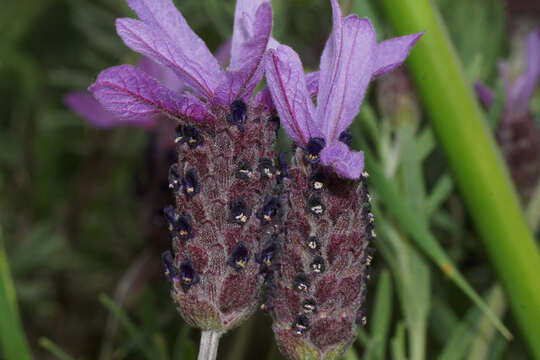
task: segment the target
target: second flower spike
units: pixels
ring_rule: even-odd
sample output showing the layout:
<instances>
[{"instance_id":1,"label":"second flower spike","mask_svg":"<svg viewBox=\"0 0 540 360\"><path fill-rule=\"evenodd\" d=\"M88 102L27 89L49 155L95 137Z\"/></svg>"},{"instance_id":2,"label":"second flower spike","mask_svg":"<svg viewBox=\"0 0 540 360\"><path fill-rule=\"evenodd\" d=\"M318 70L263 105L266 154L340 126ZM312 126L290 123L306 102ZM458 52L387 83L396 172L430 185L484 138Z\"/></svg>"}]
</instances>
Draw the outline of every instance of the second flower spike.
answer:
<instances>
[{"instance_id":1,"label":"second flower spike","mask_svg":"<svg viewBox=\"0 0 540 360\"><path fill-rule=\"evenodd\" d=\"M367 185L367 174L364 170L363 153L348 149L352 138L348 128L358 112L370 80L395 68L402 63L421 34L410 35L377 43L374 29L368 19L360 19L354 15L343 18L337 0L332 0L333 30L321 57L320 72L310 76L306 82L301 62L295 51L284 45L268 51L265 65L268 87L286 132L297 145L289 181L284 182L288 197L286 222L287 238L281 253L281 275L274 284L272 301L266 306L272 310L274 321L273 329L279 348L288 358L298 360L339 359L356 337L355 324L365 324L364 305L372 253L369 243L376 236ZM317 108L313 103L312 98L317 94Z\"/></svg>"}]
</instances>

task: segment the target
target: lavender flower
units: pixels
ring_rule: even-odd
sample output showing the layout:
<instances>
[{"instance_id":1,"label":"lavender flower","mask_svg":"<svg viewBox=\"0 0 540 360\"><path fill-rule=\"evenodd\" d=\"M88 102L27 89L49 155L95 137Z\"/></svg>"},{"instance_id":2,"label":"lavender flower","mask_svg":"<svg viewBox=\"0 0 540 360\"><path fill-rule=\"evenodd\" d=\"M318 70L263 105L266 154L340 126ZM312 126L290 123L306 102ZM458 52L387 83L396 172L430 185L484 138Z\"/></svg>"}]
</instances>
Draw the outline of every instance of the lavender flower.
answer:
<instances>
[{"instance_id":1,"label":"lavender flower","mask_svg":"<svg viewBox=\"0 0 540 360\"><path fill-rule=\"evenodd\" d=\"M173 284L172 295L182 316L193 326L221 333L238 324L256 309L263 281L274 268L272 246L281 235L280 219L282 211L277 183L279 172L274 162L275 155L272 150L278 124L274 121L262 96L251 98L263 74L262 60L270 40L272 22L270 0L239 0L236 7L230 65L225 73L203 42L191 29L170 0L127 0L140 19L118 19L116 23L118 33L129 47L172 71L185 85L188 90L180 94L134 66L124 65L104 70L90 89L98 101L115 116L125 121L137 121L163 114L180 122L174 137L179 156L169 173L169 185L175 196L175 205L164 208L164 214L173 243L173 252L166 252L162 257L167 277Z\"/></svg>"},{"instance_id":2,"label":"lavender flower","mask_svg":"<svg viewBox=\"0 0 540 360\"><path fill-rule=\"evenodd\" d=\"M540 178L540 134L535 122L534 118L529 109L529 105L540 78L540 31L535 30L528 35L526 41L526 68L513 82L511 78L509 62L499 62L500 76L504 84L505 96L503 113L496 130L497 139L509 166L514 180L523 199L527 200L532 194ZM475 83L475 89L482 104L485 108L490 108L494 101L493 91L481 83Z\"/></svg>"},{"instance_id":3,"label":"lavender flower","mask_svg":"<svg viewBox=\"0 0 540 360\"><path fill-rule=\"evenodd\" d=\"M358 111L370 80L397 67L402 63L421 34L410 35L385 41L377 45L375 32L369 20L352 15L343 19L337 0L331 0L333 15L333 31L322 54L320 71L308 87L299 57L291 48L282 45L268 51L265 63L268 87L285 129L297 146L294 164L289 171L288 194L288 208L286 223L288 237L281 252L281 273L272 292L273 297L267 307L271 308L274 319L273 328L280 350L291 359L337 359L355 339L355 323L365 323L363 306L372 251L368 246L369 240L375 236L367 186L367 173L363 172L364 165L363 154L349 149L350 135L347 130ZM318 88L317 107L312 102L311 95L316 94Z\"/></svg>"}]
</instances>

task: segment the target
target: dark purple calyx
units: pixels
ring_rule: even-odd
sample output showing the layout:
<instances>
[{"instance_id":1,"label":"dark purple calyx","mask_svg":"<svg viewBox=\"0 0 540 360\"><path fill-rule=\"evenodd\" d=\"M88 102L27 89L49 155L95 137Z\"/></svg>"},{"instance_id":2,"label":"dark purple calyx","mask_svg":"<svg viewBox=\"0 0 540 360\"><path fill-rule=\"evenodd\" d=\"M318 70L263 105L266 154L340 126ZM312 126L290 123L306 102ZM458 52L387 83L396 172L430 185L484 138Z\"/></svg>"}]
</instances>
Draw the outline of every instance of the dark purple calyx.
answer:
<instances>
[{"instance_id":1,"label":"dark purple calyx","mask_svg":"<svg viewBox=\"0 0 540 360\"><path fill-rule=\"evenodd\" d=\"M169 170L169 175L168 180L169 184L169 188L175 191L179 190L181 183L180 175L179 174L178 169L178 165L176 164L172 164Z\"/></svg>"},{"instance_id":2,"label":"dark purple calyx","mask_svg":"<svg viewBox=\"0 0 540 360\"><path fill-rule=\"evenodd\" d=\"M194 149L203 144L203 138L199 131L194 127L192 126L186 126L185 125L184 130L185 141L191 149Z\"/></svg>"},{"instance_id":3,"label":"dark purple calyx","mask_svg":"<svg viewBox=\"0 0 540 360\"><path fill-rule=\"evenodd\" d=\"M313 273L318 274L322 273L324 272L326 268L324 259L320 256L316 256L312 263L310 264L310 268Z\"/></svg>"},{"instance_id":4,"label":"dark purple calyx","mask_svg":"<svg viewBox=\"0 0 540 360\"><path fill-rule=\"evenodd\" d=\"M198 179L197 171L195 169L191 169L186 172L183 182L182 183L182 184L187 197L191 199L192 198L197 194L200 192L200 185Z\"/></svg>"},{"instance_id":5,"label":"dark purple calyx","mask_svg":"<svg viewBox=\"0 0 540 360\"><path fill-rule=\"evenodd\" d=\"M305 274L301 273L295 276L293 285L294 289L300 292L307 292L309 289L310 285L311 285L309 280Z\"/></svg>"},{"instance_id":6,"label":"dark purple calyx","mask_svg":"<svg viewBox=\"0 0 540 360\"><path fill-rule=\"evenodd\" d=\"M165 277L166 277L168 281L172 282L173 280L178 279L179 273L178 269L174 266L174 261L173 256L170 250L166 250L161 256L163 265L164 265L165 271Z\"/></svg>"},{"instance_id":7,"label":"dark purple calyx","mask_svg":"<svg viewBox=\"0 0 540 360\"><path fill-rule=\"evenodd\" d=\"M247 160L243 159L239 163L236 170L236 177L242 180L247 180L245 181L252 179L254 174L251 165Z\"/></svg>"},{"instance_id":8,"label":"dark purple calyx","mask_svg":"<svg viewBox=\"0 0 540 360\"><path fill-rule=\"evenodd\" d=\"M230 112L226 118L227 122L233 125L238 126L241 130L246 121L247 117L247 105L242 99L233 101L230 107Z\"/></svg>"},{"instance_id":9,"label":"dark purple calyx","mask_svg":"<svg viewBox=\"0 0 540 360\"><path fill-rule=\"evenodd\" d=\"M320 162L320 153L323 149L325 145L325 140L322 138L311 138L306 146L304 158L309 164L315 165Z\"/></svg>"},{"instance_id":10,"label":"dark purple calyx","mask_svg":"<svg viewBox=\"0 0 540 360\"><path fill-rule=\"evenodd\" d=\"M304 315L301 315L297 316L292 325L293 332L297 335L302 335L306 333L309 329L310 327L309 323L309 319Z\"/></svg>"},{"instance_id":11,"label":"dark purple calyx","mask_svg":"<svg viewBox=\"0 0 540 360\"><path fill-rule=\"evenodd\" d=\"M169 232L172 238L178 238L184 241L191 239L194 235L191 219L189 215L185 214L177 215L173 207L169 205L164 210L164 216L167 222Z\"/></svg>"},{"instance_id":12,"label":"dark purple calyx","mask_svg":"<svg viewBox=\"0 0 540 360\"><path fill-rule=\"evenodd\" d=\"M180 268L180 281L184 291L187 291L193 286L199 282L199 277L197 272L193 266L191 260L187 259L181 263Z\"/></svg>"},{"instance_id":13,"label":"dark purple calyx","mask_svg":"<svg viewBox=\"0 0 540 360\"><path fill-rule=\"evenodd\" d=\"M345 144L350 147L352 143L352 133L349 129L345 129L340 135L338 139L341 142Z\"/></svg>"},{"instance_id":14,"label":"dark purple calyx","mask_svg":"<svg viewBox=\"0 0 540 360\"><path fill-rule=\"evenodd\" d=\"M186 139L185 130L185 126L183 125L178 125L175 130L175 135L174 142L177 144L181 144L185 143Z\"/></svg>"},{"instance_id":15,"label":"dark purple calyx","mask_svg":"<svg viewBox=\"0 0 540 360\"><path fill-rule=\"evenodd\" d=\"M267 158L261 158L258 165L258 171L259 171L262 178L271 179L274 177L276 170L273 161Z\"/></svg>"},{"instance_id":16,"label":"dark purple calyx","mask_svg":"<svg viewBox=\"0 0 540 360\"><path fill-rule=\"evenodd\" d=\"M324 173L320 168L313 172L313 173L310 177L310 188L315 191L320 191L324 189L326 185L325 186L326 183Z\"/></svg>"},{"instance_id":17,"label":"dark purple calyx","mask_svg":"<svg viewBox=\"0 0 540 360\"><path fill-rule=\"evenodd\" d=\"M245 269L249 260L249 253L247 247L242 243L237 243L234 248L228 260L228 264L233 267L237 271Z\"/></svg>"},{"instance_id":18,"label":"dark purple calyx","mask_svg":"<svg viewBox=\"0 0 540 360\"><path fill-rule=\"evenodd\" d=\"M286 153L282 151L278 154L277 163L277 169L276 173L279 177L281 179L290 177L289 176L289 166Z\"/></svg>"},{"instance_id":19,"label":"dark purple calyx","mask_svg":"<svg viewBox=\"0 0 540 360\"><path fill-rule=\"evenodd\" d=\"M264 224L266 224L274 222L278 219L279 215L280 206L279 200L275 197L267 196L261 209L257 214L257 218Z\"/></svg>"},{"instance_id":20,"label":"dark purple calyx","mask_svg":"<svg viewBox=\"0 0 540 360\"><path fill-rule=\"evenodd\" d=\"M243 198L239 198L232 201L230 208L231 213L230 220L232 222L240 225L244 225L249 219L251 215L251 211L247 206Z\"/></svg>"},{"instance_id":21,"label":"dark purple calyx","mask_svg":"<svg viewBox=\"0 0 540 360\"><path fill-rule=\"evenodd\" d=\"M317 311L317 306L314 300L312 299L308 299L303 302L302 308L304 312L304 313L309 314L318 312Z\"/></svg>"},{"instance_id":22,"label":"dark purple calyx","mask_svg":"<svg viewBox=\"0 0 540 360\"><path fill-rule=\"evenodd\" d=\"M326 207L322 202L320 197L317 195L312 195L309 199L307 205L308 211L315 215L321 215L325 213Z\"/></svg>"},{"instance_id":23,"label":"dark purple calyx","mask_svg":"<svg viewBox=\"0 0 540 360\"><path fill-rule=\"evenodd\" d=\"M278 243L276 239L272 238L273 239L268 240L263 249L260 253L256 255L256 262L261 266L261 272L267 271L273 267L275 258L279 249Z\"/></svg>"},{"instance_id":24,"label":"dark purple calyx","mask_svg":"<svg viewBox=\"0 0 540 360\"><path fill-rule=\"evenodd\" d=\"M321 247L321 245L319 239L315 236L310 236L308 239L307 244L308 248L314 251L319 251Z\"/></svg>"}]
</instances>

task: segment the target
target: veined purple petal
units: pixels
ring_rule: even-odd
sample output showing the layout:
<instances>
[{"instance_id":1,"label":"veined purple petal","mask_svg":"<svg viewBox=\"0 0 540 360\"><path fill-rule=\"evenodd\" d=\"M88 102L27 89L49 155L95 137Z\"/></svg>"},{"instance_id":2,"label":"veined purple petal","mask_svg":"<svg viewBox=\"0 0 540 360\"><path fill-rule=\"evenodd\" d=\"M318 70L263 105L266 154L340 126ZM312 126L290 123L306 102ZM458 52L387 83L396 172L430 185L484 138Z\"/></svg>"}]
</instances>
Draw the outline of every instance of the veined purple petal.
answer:
<instances>
[{"instance_id":1,"label":"veined purple petal","mask_svg":"<svg viewBox=\"0 0 540 360\"><path fill-rule=\"evenodd\" d=\"M132 125L147 128L152 126L155 122L153 117L145 118L140 118L135 121L130 122L121 120L108 111L88 92L84 91L72 92L67 94L64 99L65 104L72 110L93 126L100 128L108 128L118 126Z\"/></svg>"},{"instance_id":2,"label":"veined purple petal","mask_svg":"<svg viewBox=\"0 0 540 360\"><path fill-rule=\"evenodd\" d=\"M316 117L317 123L321 129L328 144L336 142L341 134L351 123L358 112L366 90L371 79L376 47L376 35L371 22L367 19L360 19L355 15L350 15L342 21L339 7L336 0L332 0L334 15L334 27L331 37L327 43L321 59L321 65L317 113Z\"/></svg>"},{"instance_id":3,"label":"veined purple petal","mask_svg":"<svg viewBox=\"0 0 540 360\"><path fill-rule=\"evenodd\" d=\"M526 41L526 59L527 65L525 72L519 76L516 80L507 90L507 100L509 107L508 111L523 113L527 112L528 106L538 82L540 75L540 31L536 30L529 34Z\"/></svg>"},{"instance_id":4,"label":"veined purple petal","mask_svg":"<svg viewBox=\"0 0 540 360\"><path fill-rule=\"evenodd\" d=\"M171 90L178 92L182 92L185 87L184 83L172 70L167 67L162 66L158 64L146 57L142 57L139 62L138 67L143 71L157 80L162 84Z\"/></svg>"},{"instance_id":5,"label":"veined purple petal","mask_svg":"<svg viewBox=\"0 0 540 360\"><path fill-rule=\"evenodd\" d=\"M317 70L317 72L314 72L306 74L306 83L308 91L311 97L314 97L318 95L319 89L320 74Z\"/></svg>"},{"instance_id":6,"label":"veined purple petal","mask_svg":"<svg viewBox=\"0 0 540 360\"><path fill-rule=\"evenodd\" d=\"M319 137L320 133L316 127L314 120L315 109L307 89L302 64L298 55L288 46L281 45L276 49L269 49L265 61L266 78L272 98L281 120L281 123L291 139L301 146L305 146L311 137Z\"/></svg>"},{"instance_id":7,"label":"veined purple petal","mask_svg":"<svg viewBox=\"0 0 540 360\"><path fill-rule=\"evenodd\" d=\"M266 107L269 112L273 111L275 110L275 106L272 100L272 96L268 87L265 87L255 95L253 99L253 103L257 106L262 106Z\"/></svg>"},{"instance_id":8,"label":"veined purple petal","mask_svg":"<svg viewBox=\"0 0 540 360\"><path fill-rule=\"evenodd\" d=\"M222 105L228 105L237 99L243 99L247 102L251 96L256 86L262 78L263 74L263 69L262 62L270 36L272 25L272 13L270 4L265 2L258 8L253 25L253 33L252 37L248 38L241 44L240 49L242 57L236 59L232 58L225 79L215 91L215 101Z\"/></svg>"},{"instance_id":9,"label":"veined purple petal","mask_svg":"<svg viewBox=\"0 0 540 360\"><path fill-rule=\"evenodd\" d=\"M245 56L242 47L244 43L250 41L254 36L257 29L256 20L259 7L264 4L270 5L270 0L237 0L236 4L234 22L233 34L231 48L231 65L237 69L236 63L242 63Z\"/></svg>"},{"instance_id":10,"label":"veined purple petal","mask_svg":"<svg viewBox=\"0 0 540 360\"><path fill-rule=\"evenodd\" d=\"M171 0L128 0L128 4L137 14L142 21L158 30L161 37L165 36L186 55L187 59L196 62L210 74L217 76L221 73L221 68L217 61L207 47L205 43L190 27L182 15L175 6Z\"/></svg>"},{"instance_id":11,"label":"veined purple petal","mask_svg":"<svg viewBox=\"0 0 540 360\"><path fill-rule=\"evenodd\" d=\"M382 75L394 69L402 64L408 56L412 48L424 33L424 31L416 34L412 34L383 41L376 46L374 68L373 73L373 77Z\"/></svg>"},{"instance_id":12,"label":"veined purple petal","mask_svg":"<svg viewBox=\"0 0 540 360\"><path fill-rule=\"evenodd\" d=\"M96 81L89 89L100 103L115 116L126 121L140 121L146 119L152 119L159 114L164 114L173 118L187 118L204 123L211 120L211 116L208 112L205 104L193 98L186 97L172 91L160 84L156 80L137 68L130 65L122 65L104 70L99 75Z\"/></svg>"},{"instance_id":13,"label":"veined purple petal","mask_svg":"<svg viewBox=\"0 0 540 360\"><path fill-rule=\"evenodd\" d=\"M199 94L209 99L213 97L213 91L216 87L221 76L216 77L215 73L187 56L182 50L158 29L135 19L123 18L125 19L117 19L116 24L117 32L126 44L131 49L142 54L159 64L170 68L190 87Z\"/></svg>"},{"instance_id":14,"label":"veined purple petal","mask_svg":"<svg viewBox=\"0 0 540 360\"><path fill-rule=\"evenodd\" d=\"M230 61L232 41L231 39L228 39L218 47L218 48L215 52L215 57L222 68L226 68L228 65Z\"/></svg>"},{"instance_id":15,"label":"veined purple petal","mask_svg":"<svg viewBox=\"0 0 540 360\"><path fill-rule=\"evenodd\" d=\"M489 109L492 105L494 100L494 96L493 91L484 84L480 82L476 82L474 85L475 91L481 103L484 108Z\"/></svg>"},{"instance_id":16,"label":"veined purple petal","mask_svg":"<svg viewBox=\"0 0 540 360\"><path fill-rule=\"evenodd\" d=\"M347 145L340 142L337 142L324 148L321 152L321 162L325 165L331 167L336 173L345 178L356 179L360 176L364 168L364 153L350 150Z\"/></svg>"}]
</instances>

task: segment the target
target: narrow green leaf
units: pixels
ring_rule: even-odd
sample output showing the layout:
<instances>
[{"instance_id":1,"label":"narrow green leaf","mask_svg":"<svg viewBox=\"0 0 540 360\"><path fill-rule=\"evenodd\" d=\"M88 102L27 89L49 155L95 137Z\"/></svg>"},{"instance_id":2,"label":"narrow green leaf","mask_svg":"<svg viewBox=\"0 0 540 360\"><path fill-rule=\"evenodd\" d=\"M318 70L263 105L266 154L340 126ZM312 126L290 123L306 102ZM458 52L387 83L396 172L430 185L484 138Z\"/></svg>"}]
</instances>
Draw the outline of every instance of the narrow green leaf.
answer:
<instances>
[{"instance_id":1,"label":"narrow green leaf","mask_svg":"<svg viewBox=\"0 0 540 360\"><path fill-rule=\"evenodd\" d=\"M429 230L427 224L418 217L414 213L401 198L392 183L388 181L382 172L368 149L365 149L366 163L372 177L372 183L380 200L387 205L387 212L392 215L402 228L409 233L412 239L415 243L468 297L484 311L502 334L507 338L511 338L511 333L492 312L481 298L468 283L454 265L443 249ZM376 214L377 217L381 217L381 214Z\"/></svg>"},{"instance_id":2,"label":"narrow green leaf","mask_svg":"<svg viewBox=\"0 0 540 360\"><path fill-rule=\"evenodd\" d=\"M354 348L355 347L350 347L347 351L343 356L342 360L358 360L360 359L358 355L358 354Z\"/></svg>"},{"instance_id":3,"label":"narrow green leaf","mask_svg":"<svg viewBox=\"0 0 540 360\"><path fill-rule=\"evenodd\" d=\"M392 305L393 293L392 280L387 269L381 273L378 283L375 298L375 302L373 314L373 319L370 327L373 345L372 350L369 355L367 353L365 359L384 359L386 351L386 342L388 337L392 315Z\"/></svg>"},{"instance_id":4,"label":"narrow green leaf","mask_svg":"<svg viewBox=\"0 0 540 360\"><path fill-rule=\"evenodd\" d=\"M60 360L73 360L73 358L57 345L47 338L40 338L39 341L39 345L50 352L52 354L57 358Z\"/></svg>"},{"instance_id":5,"label":"narrow green leaf","mask_svg":"<svg viewBox=\"0 0 540 360\"><path fill-rule=\"evenodd\" d=\"M468 358L470 360L478 360L487 359L488 356L496 335L496 332L491 323L483 316L476 325L476 333L474 337ZM503 290L499 284L498 284L493 287L488 296L488 303L495 313L502 316L507 307L507 305Z\"/></svg>"},{"instance_id":6,"label":"narrow green leaf","mask_svg":"<svg viewBox=\"0 0 540 360\"><path fill-rule=\"evenodd\" d=\"M452 179L448 174L444 174L438 179L431 192L427 200L426 205L426 212L428 216L432 214L439 209L444 202L451 194L454 188Z\"/></svg>"},{"instance_id":7,"label":"narrow green leaf","mask_svg":"<svg viewBox=\"0 0 540 360\"><path fill-rule=\"evenodd\" d=\"M432 131L430 127L426 127L420 134L417 138L416 143L416 152L420 161L423 161L432 153L436 146L436 142Z\"/></svg>"},{"instance_id":8,"label":"narrow green leaf","mask_svg":"<svg viewBox=\"0 0 540 360\"><path fill-rule=\"evenodd\" d=\"M480 317L480 310L474 305L466 314L463 321L459 323L454 330L438 358L440 360L458 360L463 359L472 342L474 334L474 325Z\"/></svg>"},{"instance_id":9,"label":"narrow green leaf","mask_svg":"<svg viewBox=\"0 0 540 360\"><path fill-rule=\"evenodd\" d=\"M407 360L405 352L405 327L403 322L399 322L396 329L396 333L391 341L391 351L393 360Z\"/></svg>"},{"instance_id":10,"label":"narrow green leaf","mask_svg":"<svg viewBox=\"0 0 540 360\"><path fill-rule=\"evenodd\" d=\"M14 284L11 275L7 257L4 246L4 242L2 229L0 226L0 343L2 346L2 353L6 360L30 360L32 357L20 319L18 309Z\"/></svg>"},{"instance_id":11,"label":"narrow green leaf","mask_svg":"<svg viewBox=\"0 0 540 360\"><path fill-rule=\"evenodd\" d=\"M144 355L148 360L156 360L156 355L152 348L148 342L144 337L141 331L139 331L137 327L129 318L129 317L111 298L104 294L101 294L99 297L100 302L112 313L116 316L126 332L130 336L132 341Z\"/></svg>"},{"instance_id":12,"label":"narrow green leaf","mask_svg":"<svg viewBox=\"0 0 540 360\"><path fill-rule=\"evenodd\" d=\"M416 126L413 124L403 124L398 131L398 136L400 140L401 148L401 157L400 168L403 191L403 195L406 199L409 205L414 211L416 215L425 218L425 187L423 173L421 163L418 158L416 151Z\"/></svg>"},{"instance_id":13,"label":"narrow green leaf","mask_svg":"<svg viewBox=\"0 0 540 360\"><path fill-rule=\"evenodd\" d=\"M486 252L493 264L503 284L515 317L535 357L540 359L540 343L537 338L540 333L540 283L537 278L540 267L540 251L526 224L518 197L490 129L463 71L463 66L458 58L439 13L430 0L380 0L380 4L399 35L425 31L424 36L416 45L408 59L408 65L436 135L453 171L453 175L486 248ZM448 263L440 265L449 269L449 276L467 288L470 295L485 308L484 304L452 266ZM490 311L492 320L496 321L501 331L502 325Z\"/></svg>"}]
</instances>

